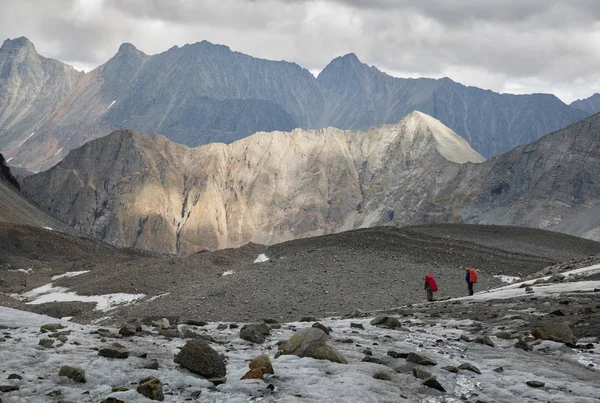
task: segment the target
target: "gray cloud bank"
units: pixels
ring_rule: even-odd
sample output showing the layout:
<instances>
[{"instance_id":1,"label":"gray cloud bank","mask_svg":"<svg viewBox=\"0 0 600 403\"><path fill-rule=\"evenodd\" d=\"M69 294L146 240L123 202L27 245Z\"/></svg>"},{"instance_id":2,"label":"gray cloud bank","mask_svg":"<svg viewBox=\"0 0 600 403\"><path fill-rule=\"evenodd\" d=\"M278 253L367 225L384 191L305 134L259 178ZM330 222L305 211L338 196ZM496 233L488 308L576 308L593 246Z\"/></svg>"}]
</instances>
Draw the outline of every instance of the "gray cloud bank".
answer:
<instances>
[{"instance_id":1,"label":"gray cloud bank","mask_svg":"<svg viewBox=\"0 0 600 403\"><path fill-rule=\"evenodd\" d=\"M28 36L41 54L87 69L103 63L114 54L122 42L130 42L148 54L159 53L173 46L205 40L230 46L233 50L268 59L293 61L311 70L320 70L334 57L351 52L356 53L361 60L395 76L414 77L420 76L437 77L447 76L462 83L503 92L551 92L568 102L600 91L600 2L593 0L431 0L342 0L332 1L293 0L0 0L0 38Z\"/></svg>"}]
</instances>

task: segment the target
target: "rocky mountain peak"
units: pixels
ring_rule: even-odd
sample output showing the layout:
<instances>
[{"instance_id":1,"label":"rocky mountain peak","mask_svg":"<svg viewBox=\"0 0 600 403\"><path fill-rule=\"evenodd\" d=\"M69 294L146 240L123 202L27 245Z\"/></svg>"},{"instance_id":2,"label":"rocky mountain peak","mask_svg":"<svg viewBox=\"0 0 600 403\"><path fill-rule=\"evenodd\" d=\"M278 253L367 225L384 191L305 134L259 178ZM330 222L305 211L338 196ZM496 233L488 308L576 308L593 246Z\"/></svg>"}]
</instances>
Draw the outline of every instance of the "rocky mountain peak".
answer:
<instances>
[{"instance_id":1,"label":"rocky mountain peak","mask_svg":"<svg viewBox=\"0 0 600 403\"><path fill-rule=\"evenodd\" d=\"M122 43L119 48L117 54L139 53L144 53L139 50L133 45L133 44L125 42L127 43Z\"/></svg>"},{"instance_id":2,"label":"rocky mountain peak","mask_svg":"<svg viewBox=\"0 0 600 403\"><path fill-rule=\"evenodd\" d=\"M12 39L9 38L5 40L1 48L0 47L0 52L17 52L23 50L38 54L37 53L34 44L27 38L23 36L18 38Z\"/></svg>"},{"instance_id":3,"label":"rocky mountain peak","mask_svg":"<svg viewBox=\"0 0 600 403\"><path fill-rule=\"evenodd\" d=\"M485 158L471 148L468 142L445 125L439 120L419 111L413 111L398 124L406 127L407 135L414 137L419 136L430 136L435 143L436 149L440 155L449 161L460 164L468 162L479 163L485 161Z\"/></svg>"}]
</instances>

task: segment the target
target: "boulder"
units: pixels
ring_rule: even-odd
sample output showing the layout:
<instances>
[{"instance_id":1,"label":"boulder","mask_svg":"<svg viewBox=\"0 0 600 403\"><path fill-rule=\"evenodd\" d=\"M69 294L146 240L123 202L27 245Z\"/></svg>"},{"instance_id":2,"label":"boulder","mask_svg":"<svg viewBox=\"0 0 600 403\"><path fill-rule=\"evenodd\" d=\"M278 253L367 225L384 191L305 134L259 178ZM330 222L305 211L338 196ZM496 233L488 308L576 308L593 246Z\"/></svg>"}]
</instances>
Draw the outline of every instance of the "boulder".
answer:
<instances>
[{"instance_id":1,"label":"boulder","mask_svg":"<svg viewBox=\"0 0 600 403\"><path fill-rule=\"evenodd\" d=\"M332 331L332 329L331 328L324 325L319 322L317 322L313 324L312 327L317 328L323 330L328 336Z\"/></svg>"},{"instance_id":2,"label":"boulder","mask_svg":"<svg viewBox=\"0 0 600 403\"><path fill-rule=\"evenodd\" d=\"M458 373L459 371L459 369L457 367L453 366L446 366L441 368L449 372L454 373Z\"/></svg>"},{"instance_id":3,"label":"boulder","mask_svg":"<svg viewBox=\"0 0 600 403\"><path fill-rule=\"evenodd\" d=\"M577 341L571 330L569 326L566 322L559 322L555 323L551 323L541 327L533 329L531 333L537 339L549 340L564 343L570 346L575 346Z\"/></svg>"},{"instance_id":4,"label":"boulder","mask_svg":"<svg viewBox=\"0 0 600 403\"><path fill-rule=\"evenodd\" d=\"M405 359L408 357L408 353L397 352L393 350L389 350L387 353L387 355L393 358L401 358Z\"/></svg>"},{"instance_id":5,"label":"boulder","mask_svg":"<svg viewBox=\"0 0 600 403\"><path fill-rule=\"evenodd\" d=\"M129 357L129 350L122 345L118 343L114 343L110 345L103 348L99 350L98 355L110 358L125 359Z\"/></svg>"},{"instance_id":6,"label":"boulder","mask_svg":"<svg viewBox=\"0 0 600 403\"><path fill-rule=\"evenodd\" d=\"M413 375L417 378L424 380L431 378L433 375L429 372L416 367L412 369L412 371Z\"/></svg>"},{"instance_id":7,"label":"boulder","mask_svg":"<svg viewBox=\"0 0 600 403\"><path fill-rule=\"evenodd\" d=\"M421 365L429 365L433 366L438 365L436 361L420 353L419 353L412 352L407 355L406 361L414 363Z\"/></svg>"},{"instance_id":8,"label":"boulder","mask_svg":"<svg viewBox=\"0 0 600 403\"><path fill-rule=\"evenodd\" d=\"M42 338L44 339L40 339L38 345L39 345L44 348L52 348L55 340L54 339L46 338Z\"/></svg>"},{"instance_id":9,"label":"boulder","mask_svg":"<svg viewBox=\"0 0 600 403\"><path fill-rule=\"evenodd\" d=\"M532 380L533 381L527 381L526 384L531 387L534 388L538 388L546 386L544 382Z\"/></svg>"},{"instance_id":10,"label":"boulder","mask_svg":"<svg viewBox=\"0 0 600 403\"><path fill-rule=\"evenodd\" d=\"M481 372L478 368L471 364L467 363L464 363L460 365L459 364L458 369L462 370L466 370L479 374L481 374Z\"/></svg>"},{"instance_id":11,"label":"boulder","mask_svg":"<svg viewBox=\"0 0 600 403\"><path fill-rule=\"evenodd\" d=\"M247 379L264 379L264 374L262 369L257 367L257 368L250 369L250 370L243 375L242 380Z\"/></svg>"},{"instance_id":12,"label":"boulder","mask_svg":"<svg viewBox=\"0 0 600 403\"><path fill-rule=\"evenodd\" d=\"M136 333L136 329L135 325L127 323L126 322L119 330L119 334L126 337L129 336L135 335Z\"/></svg>"},{"instance_id":13,"label":"boulder","mask_svg":"<svg viewBox=\"0 0 600 403\"><path fill-rule=\"evenodd\" d=\"M172 328L167 329L163 328L159 328L158 333L163 336L169 338L180 338L182 335L180 331L176 328Z\"/></svg>"},{"instance_id":14,"label":"boulder","mask_svg":"<svg viewBox=\"0 0 600 403\"><path fill-rule=\"evenodd\" d=\"M240 331L240 337L244 340L250 341L256 343L263 343L265 340L265 336L270 334L270 327L265 323L257 323L253 324L247 324L242 327Z\"/></svg>"},{"instance_id":15,"label":"boulder","mask_svg":"<svg viewBox=\"0 0 600 403\"><path fill-rule=\"evenodd\" d=\"M113 397L109 397L100 402L102 403L125 403L124 401Z\"/></svg>"},{"instance_id":16,"label":"boulder","mask_svg":"<svg viewBox=\"0 0 600 403\"><path fill-rule=\"evenodd\" d=\"M157 378L151 378L153 377L141 380L137 388L137 392L143 395L152 400L162 401L164 400L164 396L162 388L162 382Z\"/></svg>"},{"instance_id":17,"label":"boulder","mask_svg":"<svg viewBox=\"0 0 600 403\"><path fill-rule=\"evenodd\" d=\"M45 324L40 327L40 331L43 333L55 332L58 330L65 328L65 326L59 323L53 323L49 324Z\"/></svg>"},{"instance_id":18,"label":"boulder","mask_svg":"<svg viewBox=\"0 0 600 403\"><path fill-rule=\"evenodd\" d=\"M383 327L387 328L394 329L402 328L400 321L396 318L388 316L382 315L380 315L376 317L369 323L374 326Z\"/></svg>"},{"instance_id":19,"label":"boulder","mask_svg":"<svg viewBox=\"0 0 600 403\"><path fill-rule=\"evenodd\" d=\"M206 342L199 340L191 340L186 343L174 359L175 363L179 364L191 371L210 380L216 380L220 378L224 378L226 374L226 366L222 357L211 347Z\"/></svg>"},{"instance_id":20,"label":"boulder","mask_svg":"<svg viewBox=\"0 0 600 403\"><path fill-rule=\"evenodd\" d=\"M328 336L323 330L311 327L297 332L291 338L280 345L276 358L280 355L296 355L302 357L309 357L317 359L321 359L339 363L346 364L347 362L344 356L333 348L326 344Z\"/></svg>"},{"instance_id":21,"label":"boulder","mask_svg":"<svg viewBox=\"0 0 600 403\"><path fill-rule=\"evenodd\" d=\"M158 370L159 368L159 363L157 359L153 359L147 361L144 366L145 369Z\"/></svg>"},{"instance_id":22,"label":"boulder","mask_svg":"<svg viewBox=\"0 0 600 403\"><path fill-rule=\"evenodd\" d=\"M58 376L64 376L71 379L75 382L82 383L86 383L85 371L80 368L68 366L65 365L60 368Z\"/></svg>"},{"instance_id":23,"label":"boulder","mask_svg":"<svg viewBox=\"0 0 600 403\"><path fill-rule=\"evenodd\" d=\"M5 393L6 393L19 390L19 386L17 385L0 385L0 392Z\"/></svg>"},{"instance_id":24,"label":"boulder","mask_svg":"<svg viewBox=\"0 0 600 403\"><path fill-rule=\"evenodd\" d=\"M518 348L527 351L532 351L533 349L523 338L519 338L519 339L514 345L515 348Z\"/></svg>"},{"instance_id":25,"label":"boulder","mask_svg":"<svg viewBox=\"0 0 600 403\"><path fill-rule=\"evenodd\" d=\"M442 392L446 392L446 391L443 387L437 380L436 378L432 377L422 382L422 385L427 386L434 389L438 390Z\"/></svg>"},{"instance_id":26,"label":"boulder","mask_svg":"<svg viewBox=\"0 0 600 403\"><path fill-rule=\"evenodd\" d=\"M274 374L274 372L271 361L268 355L267 354L263 354L251 360L249 364L250 369L260 368L264 374Z\"/></svg>"},{"instance_id":27,"label":"boulder","mask_svg":"<svg viewBox=\"0 0 600 403\"><path fill-rule=\"evenodd\" d=\"M485 336L481 337L477 337L474 341L476 343L487 345L491 347L495 347L495 343L493 342L489 336Z\"/></svg>"}]
</instances>

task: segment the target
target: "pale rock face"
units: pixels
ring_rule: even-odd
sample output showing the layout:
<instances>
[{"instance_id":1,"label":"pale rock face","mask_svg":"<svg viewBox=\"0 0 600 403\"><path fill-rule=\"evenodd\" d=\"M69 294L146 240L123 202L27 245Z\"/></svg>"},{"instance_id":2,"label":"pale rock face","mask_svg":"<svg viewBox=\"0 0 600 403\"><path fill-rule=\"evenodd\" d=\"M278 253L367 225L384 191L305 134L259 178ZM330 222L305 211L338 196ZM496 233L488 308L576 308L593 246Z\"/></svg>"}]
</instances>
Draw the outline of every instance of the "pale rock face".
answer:
<instances>
[{"instance_id":1,"label":"pale rock face","mask_svg":"<svg viewBox=\"0 0 600 403\"><path fill-rule=\"evenodd\" d=\"M434 195L444 182L456 175L462 163L477 163L485 160L462 139L438 121L416 111L396 125L383 126L364 131L345 131L333 128L308 131L297 129L291 132L258 133L228 145L216 143L193 149L173 143L161 136L151 136L129 131L118 132L86 144L49 171L26 178L26 190L57 216L85 232L120 246L130 246L163 252L189 254L200 250L239 246L250 241L267 244L372 225L411 223L404 211L411 211L430 195Z\"/></svg>"}]
</instances>

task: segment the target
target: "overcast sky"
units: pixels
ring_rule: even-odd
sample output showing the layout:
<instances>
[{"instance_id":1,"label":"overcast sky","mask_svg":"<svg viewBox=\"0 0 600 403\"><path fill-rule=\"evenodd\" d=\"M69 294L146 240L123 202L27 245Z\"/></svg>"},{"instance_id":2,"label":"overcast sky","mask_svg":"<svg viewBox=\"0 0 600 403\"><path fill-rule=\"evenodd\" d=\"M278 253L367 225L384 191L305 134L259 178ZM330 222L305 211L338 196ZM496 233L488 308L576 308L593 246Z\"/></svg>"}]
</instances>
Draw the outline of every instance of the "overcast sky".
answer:
<instances>
[{"instance_id":1,"label":"overcast sky","mask_svg":"<svg viewBox=\"0 0 600 403\"><path fill-rule=\"evenodd\" d=\"M448 77L459 82L501 92L521 93L550 92L568 102L600 92L600 0L594 0L303 0L0 0L0 39L28 36L42 55L60 60L87 71L107 61L123 42L129 42L148 54L160 53L173 46L207 40L256 57L295 62L316 73L334 57L353 52L364 62L397 77Z\"/></svg>"}]
</instances>

